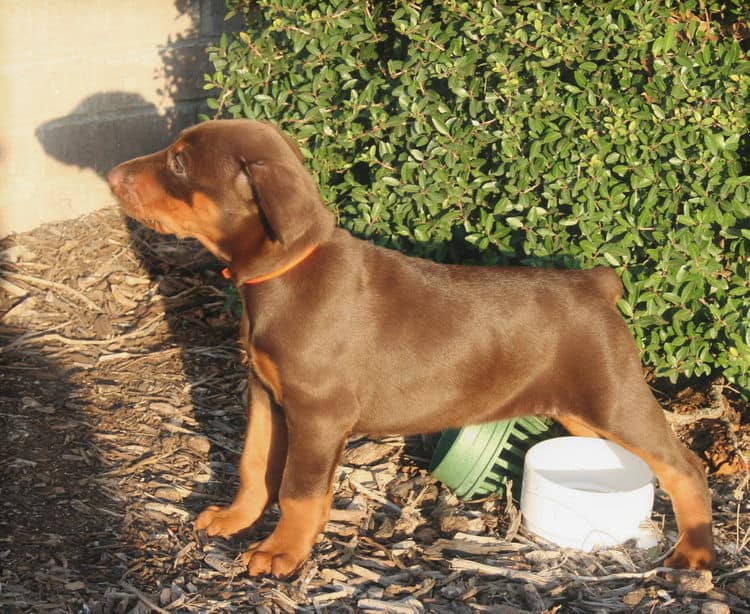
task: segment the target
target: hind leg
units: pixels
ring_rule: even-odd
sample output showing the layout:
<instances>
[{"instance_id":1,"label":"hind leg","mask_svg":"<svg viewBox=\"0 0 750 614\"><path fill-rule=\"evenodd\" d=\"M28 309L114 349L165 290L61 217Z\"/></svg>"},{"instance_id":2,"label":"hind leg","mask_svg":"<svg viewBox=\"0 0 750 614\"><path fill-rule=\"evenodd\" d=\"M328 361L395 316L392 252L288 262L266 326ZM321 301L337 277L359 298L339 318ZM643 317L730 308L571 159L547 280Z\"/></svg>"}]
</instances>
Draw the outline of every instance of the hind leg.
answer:
<instances>
[{"instance_id":1,"label":"hind leg","mask_svg":"<svg viewBox=\"0 0 750 614\"><path fill-rule=\"evenodd\" d=\"M570 416L557 416L556 421L567 430L570 435L578 437L586 437L597 438L599 437L598 433L587 427L579 420Z\"/></svg>"},{"instance_id":2,"label":"hind leg","mask_svg":"<svg viewBox=\"0 0 750 614\"><path fill-rule=\"evenodd\" d=\"M680 535L675 551L666 563L670 568L709 569L715 565L715 557L711 524L711 502L703 467L699 459L680 442L667 423L660 406L644 383L639 382L632 394L627 395L608 411L587 412L566 415L561 422L582 425L584 429L616 442L643 459L651 468L659 480L661 487L670 495Z\"/></svg>"}]
</instances>

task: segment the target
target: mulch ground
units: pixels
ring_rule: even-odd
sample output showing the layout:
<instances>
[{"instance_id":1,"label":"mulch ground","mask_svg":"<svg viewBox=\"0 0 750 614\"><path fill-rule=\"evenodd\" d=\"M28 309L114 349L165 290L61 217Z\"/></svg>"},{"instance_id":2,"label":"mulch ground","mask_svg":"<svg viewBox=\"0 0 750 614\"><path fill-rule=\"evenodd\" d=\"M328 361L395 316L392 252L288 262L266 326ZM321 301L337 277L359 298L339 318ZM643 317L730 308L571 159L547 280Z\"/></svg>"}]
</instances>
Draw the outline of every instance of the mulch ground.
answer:
<instances>
[{"instance_id":1,"label":"mulch ground","mask_svg":"<svg viewBox=\"0 0 750 614\"><path fill-rule=\"evenodd\" d=\"M237 483L236 467L244 428L245 358L237 342L238 319L227 306L219 264L195 243L157 236L124 220L117 210L104 210L72 221L47 226L0 241L0 612L142 613L147 612L621 612L747 612L750 599L750 515L747 461L750 441L750 409L721 381L660 395L675 430L705 460L712 490L719 568L713 573L675 573L659 565L677 535L667 498L658 491L653 520L661 536L660 546L650 552L625 546L589 554L551 548L524 531L516 505L505 497L461 504L426 472L434 438L352 438L336 480L334 513L308 564L290 581L247 578L236 557L250 543L271 532L279 513L274 508L252 533L227 540L206 538L191 529L195 516L206 504L230 502Z\"/></svg>"}]
</instances>

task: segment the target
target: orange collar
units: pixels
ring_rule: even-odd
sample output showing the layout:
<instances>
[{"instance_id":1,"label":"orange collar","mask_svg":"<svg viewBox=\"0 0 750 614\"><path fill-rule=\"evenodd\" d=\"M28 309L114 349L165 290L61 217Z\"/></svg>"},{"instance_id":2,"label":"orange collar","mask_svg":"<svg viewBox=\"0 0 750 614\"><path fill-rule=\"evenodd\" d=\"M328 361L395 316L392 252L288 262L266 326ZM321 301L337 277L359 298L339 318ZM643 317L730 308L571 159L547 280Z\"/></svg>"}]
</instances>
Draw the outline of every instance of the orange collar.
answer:
<instances>
[{"instance_id":1,"label":"orange collar","mask_svg":"<svg viewBox=\"0 0 750 614\"><path fill-rule=\"evenodd\" d=\"M312 254L317 249L318 245L313 244L293 260L279 268L268 273L248 279L243 283L250 285L261 283L278 277L287 272L299 264ZM232 277L229 267L222 270L222 276L227 279L231 279Z\"/></svg>"}]
</instances>

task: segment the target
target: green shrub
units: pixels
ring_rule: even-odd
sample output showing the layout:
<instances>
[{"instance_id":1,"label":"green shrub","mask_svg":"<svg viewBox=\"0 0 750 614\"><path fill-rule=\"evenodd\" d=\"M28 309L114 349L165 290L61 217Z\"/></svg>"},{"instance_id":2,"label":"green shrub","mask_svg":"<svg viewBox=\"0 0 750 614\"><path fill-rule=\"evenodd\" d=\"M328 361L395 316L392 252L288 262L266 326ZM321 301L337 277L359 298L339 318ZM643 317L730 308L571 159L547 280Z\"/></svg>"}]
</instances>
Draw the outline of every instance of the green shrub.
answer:
<instances>
[{"instance_id":1,"label":"green shrub","mask_svg":"<svg viewBox=\"0 0 750 614\"><path fill-rule=\"evenodd\" d=\"M750 105L750 61L731 24L749 17L740 0L719 12L719 2L651 0L612 2L561 3L468 1L418 2L259 0L255 2L228 0L229 14L244 13L248 27L209 50L215 73L206 76L206 89L219 90L208 102L218 115L274 120L300 141L324 196L342 224L359 236L436 260L588 267L604 263L617 269L627 293L620 306L656 375L675 380L721 373L746 390L750 389L750 315L748 254L750 243L750 169L748 165L748 109Z\"/></svg>"}]
</instances>

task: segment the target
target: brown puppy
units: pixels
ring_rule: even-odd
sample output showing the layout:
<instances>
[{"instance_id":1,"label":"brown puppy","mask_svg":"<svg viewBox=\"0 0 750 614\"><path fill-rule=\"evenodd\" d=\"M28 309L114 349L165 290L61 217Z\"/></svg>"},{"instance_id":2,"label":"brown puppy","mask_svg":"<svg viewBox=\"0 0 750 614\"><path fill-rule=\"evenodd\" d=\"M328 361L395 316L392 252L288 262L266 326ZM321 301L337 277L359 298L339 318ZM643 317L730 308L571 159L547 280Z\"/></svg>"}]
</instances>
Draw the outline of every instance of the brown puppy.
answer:
<instances>
[{"instance_id":1,"label":"brown puppy","mask_svg":"<svg viewBox=\"0 0 750 614\"><path fill-rule=\"evenodd\" d=\"M248 418L237 497L228 508L207 507L195 523L211 535L228 536L254 524L272 502L279 501L282 518L271 535L248 551L245 558L250 574L290 575L304 561L327 520L332 498L332 478L350 432L415 434L529 414L551 415L575 435L609 437L648 462L672 499L681 538L667 565L702 569L714 565L710 499L701 464L676 438L644 381L636 347L614 305L622 293L617 274L604 268L583 271L447 266L405 256L358 239L336 226L294 144L272 125L242 119L206 122L187 130L168 149L121 164L109 173L108 182L128 214L158 231L197 238L227 265L244 303L242 337L251 360Z\"/></svg>"}]
</instances>

